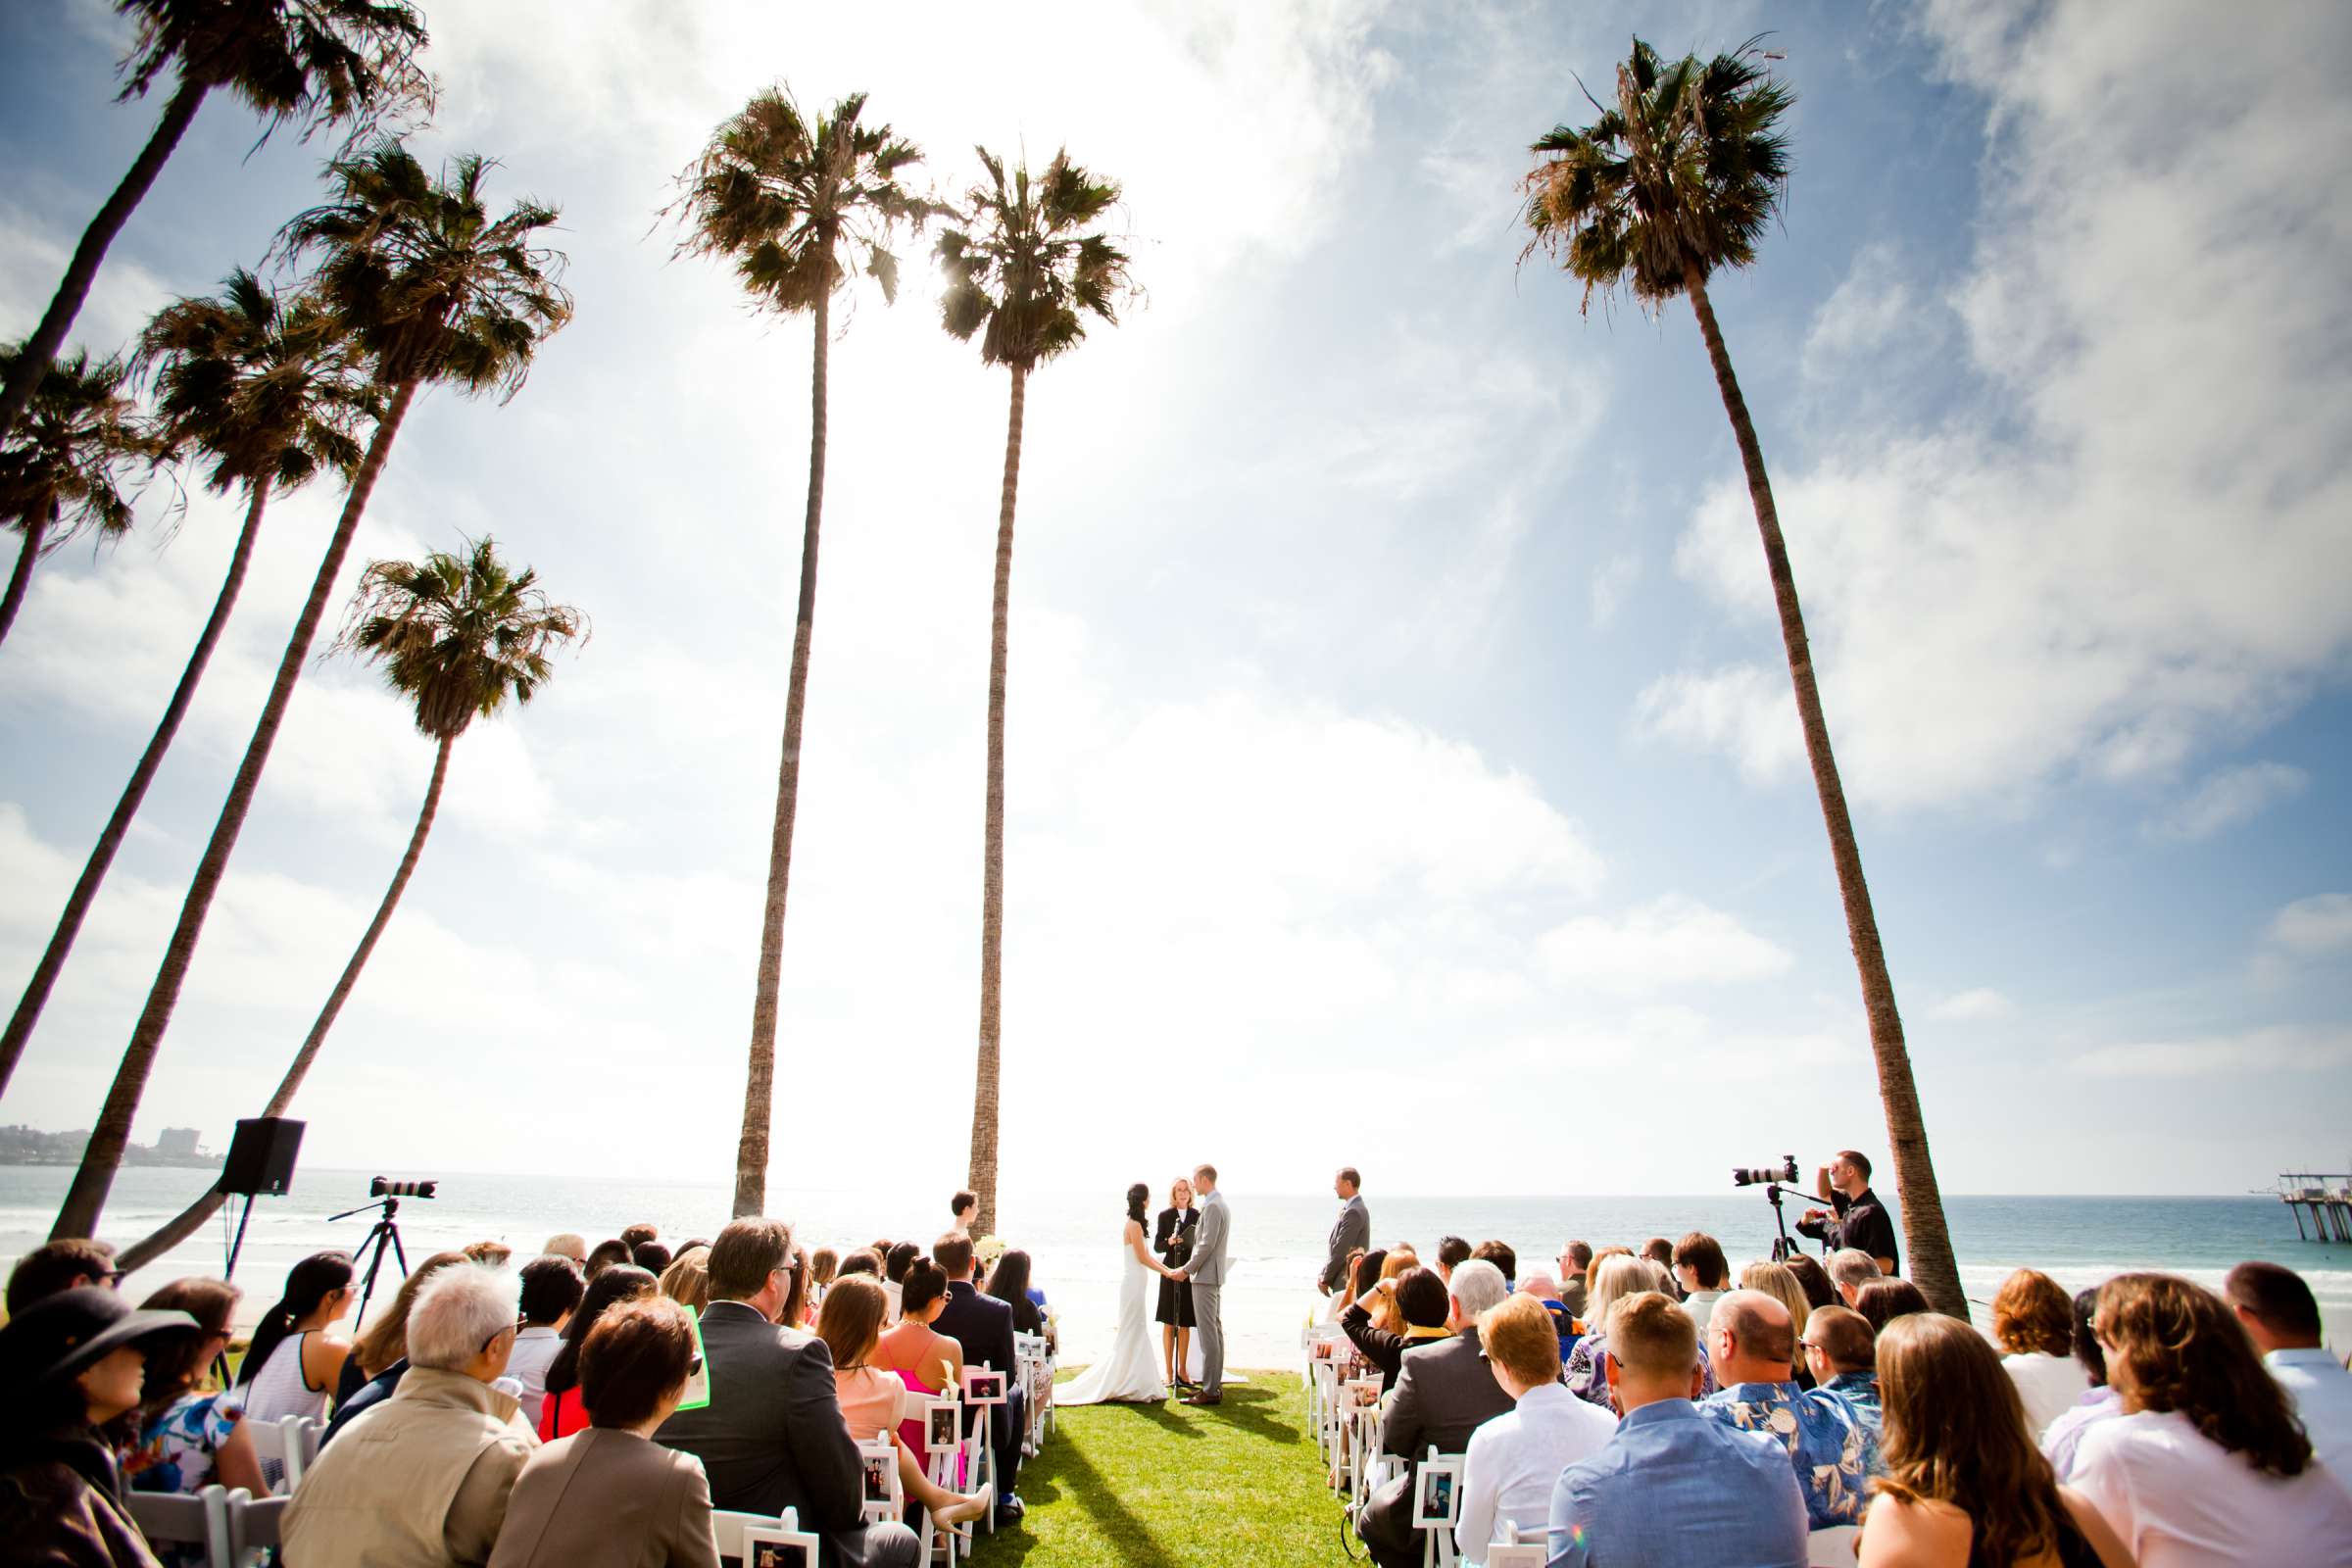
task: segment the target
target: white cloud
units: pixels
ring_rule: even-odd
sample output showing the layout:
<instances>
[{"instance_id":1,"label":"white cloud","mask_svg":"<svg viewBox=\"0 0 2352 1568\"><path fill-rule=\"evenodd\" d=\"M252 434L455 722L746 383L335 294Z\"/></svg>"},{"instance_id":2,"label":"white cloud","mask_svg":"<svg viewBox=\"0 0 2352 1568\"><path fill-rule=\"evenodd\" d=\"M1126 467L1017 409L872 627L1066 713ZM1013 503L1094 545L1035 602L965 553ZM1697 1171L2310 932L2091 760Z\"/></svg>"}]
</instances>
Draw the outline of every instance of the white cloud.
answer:
<instances>
[{"instance_id":1,"label":"white cloud","mask_svg":"<svg viewBox=\"0 0 2352 1568\"><path fill-rule=\"evenodd\" d=\"M2269 941L2296 955L2309 957L2352 948L2352 894L2332 893L2308 897L2283 906L2273 919L2268 930Z\"/></svg>"},{"instance_id":2,"label":"white cloud","mask_svg":"<svg viewBox=\"0 0 2352 1568\"><path fill-rule=\"evenodd\" d=\"M2109 1045L2077 1055L2066 1063L2071 1071L2090 1076L2162 1078L2328 1071L2352 1063L2352 1031L2275 1026L2238 1034L2183 1040Z\"/></svg>"},{"instance_id":3,"label":"white cloud","mask_svg":"<svg viewBox=\"0 0 2352 1568\"><path fill-rule=\"evenodd\" d=\"M2309 784L2309 774L2299 767L2271 761L2259 761L2217 770L2152 824L2154 831L2164 837L2189 841L2201 840L2256 816L2271 806L2299 795Z\"/></svg>"},{"instance_id":4,"label":"white cloud","mask_svg":"<svg viewBox=\"0 0 2352 1568\"><path fill-rule=\"evenodd\" d=\"M1810 378L1827 376L1854 358L1874 355L1918 333L1920 313L1912 289L1902 276L1899 255L1891 245L1874 244L1861 249L1847 277L1826 300L1807 333L1800 362L1803 373Z\"/></svg>"},{"instance_id":5,"label":"white cloud","mask_svg":"<svg viewBox=\"0 0 2352 1568\"><path fill-rule=\"evenodd\" d=\"M1941 998L1929 1008L1929 1017L1944 1021L1983 1021L2008 1017L2014 1010L2014 1005L2004 994L1991 988L1976 988Z\"/></svg>"},{"instance_id":6,"label":"white cloud","mask_svg":"<svg viewBox=\"0 0 2352 1568\"><path fill-rule=\"evenodd\" d=\"M1553 980L1565 985L1635 994L1685 986L1738 983L1773 977L1788 971L1793 958L1788 950L1743 926L1738 919L1686 897L1668 896L1616 915L1575 917L1544 934L1539 945L1540 959Z\"/></svg>"},{"instance_id":7,"label":"white cloud","mask_svg":"<svg viewBox=\"0 0 2352 1568\"><path fill-rule=\"evenodd\" d=\"M2333 65L2352 47L2352 12L2306 7L2249 30L2234 16L2194 5L1985 7L1950 0L1927 14L1951 74L1990 100L1986 202L1971 266L1953 291L1981 393L1932 434L1831 444L1813 464L1784 466L1775 483L1846 781L1860 802L1901 806L2001 796L2067 773L2118 780L2163 776L2201 749L2275 720L2352 651L2352 363L2336 352L2352 257L2352 100L2337 90ZM1712 596L1771 625L1744 490L1727 483L1706 499L1678 552L1678 565ZM1755 721L1703 710L1666 728L1756 765ZM1837 334L1885 318L1846 300L1821 325Z\"/></svg>"},{"instance_id":8,"label":"white cloud","mask_svg":"<svg viewBox=\"0 0 2352 1568\"><path fill-rule=\"evenodd\" d=\"M1594 571L1590 590L1594 630L1604 630L1613 623L1621 607L1641 576L1642 561L1638 554L1627 552L1611 557Z\"/></svg>"},{"instance_id":9,"label":"white cloud","mask_svg":"<svg viewBox=\"0 0 2352 1568\"><path fill-rule=\"evenodd\" d=\"M1641 693L1635 708L1636 726L1641 732L1690 745L1722 751L1734 759L1747 777L1760 781L1779 777L1802 760L1803 744L1788 673L1741 663L1705 672L1675 672L1655 679Z\"/></svg>"}]
</instances>

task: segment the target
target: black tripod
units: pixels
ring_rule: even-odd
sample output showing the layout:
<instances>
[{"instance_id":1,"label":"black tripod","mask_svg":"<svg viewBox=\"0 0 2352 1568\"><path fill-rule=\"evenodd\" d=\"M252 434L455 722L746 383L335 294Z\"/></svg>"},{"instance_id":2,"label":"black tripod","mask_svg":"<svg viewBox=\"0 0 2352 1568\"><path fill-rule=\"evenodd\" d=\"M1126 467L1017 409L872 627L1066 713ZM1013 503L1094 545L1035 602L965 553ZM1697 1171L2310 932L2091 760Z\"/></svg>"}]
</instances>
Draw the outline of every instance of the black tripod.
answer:
<instances>
[{"instance_id":1,"label":"black tripod","mask_svg":"<svg viewBox=\"0 0 2352 1568\"><path fill-rule=\"evenodd\" d=\"M387 1196L377 1200L329 1217L330 1223L348 1218L372 1208L381 1210L368 1237L354 1254L355 1260L364 1255L368 1258L358 1313L354 1319L355 1324L364 1320L368 1304L374 1289L387 1246L396 1259L401 1277L405 1278L409 1271L395 1219L399 1201L397 1198Z\"/></svg>"},{"instance_id":2,"label":"black tripod","mask_svg":"<svg viewBox=\"0 0 2352 1568\"><path fill-rule=\"evenodd\" d=\"M1770 1183L1766 1189L1767 1199L1774 1210L1779 1234L1771 1249L1772 1261L1781 1262L1798 1254L1801 1250L1798 1244L1788 1233L1783 1209L1783 1187L1778 1183Z\"/></svg>"}]
</instances>

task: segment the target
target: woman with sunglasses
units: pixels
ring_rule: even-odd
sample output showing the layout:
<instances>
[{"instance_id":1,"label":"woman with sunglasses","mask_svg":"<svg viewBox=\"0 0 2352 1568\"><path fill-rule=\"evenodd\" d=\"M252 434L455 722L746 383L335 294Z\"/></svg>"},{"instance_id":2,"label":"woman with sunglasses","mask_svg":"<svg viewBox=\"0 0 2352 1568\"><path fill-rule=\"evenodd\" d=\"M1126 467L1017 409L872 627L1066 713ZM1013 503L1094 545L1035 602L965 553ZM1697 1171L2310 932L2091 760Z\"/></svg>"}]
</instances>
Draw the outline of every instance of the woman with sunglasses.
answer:
<instances>
[{"instance_id":1,"label":"woman with sunglasses","mask_svg":"<svg viewBox=\"0 0 2352 1568\"><path fill-rule=\"evenodd\" d=\"M229 1344L233 1314L242 1293L230 1283L190 1277L170 1283L146 1298L141 1310L185 1312L200 1331L150 1352L145 1367L141 1405L124 1420L128 1428L122 1453L123 1479L133 1491L191 1494L214 1483L265 1496L269 1489L237 1401L218 1389L207 1393L208 1372Z\"/></svg>"},{"instance_id":2,"label":"woman with sunglasses","mask_svg":"<svg viewBox=\"0 0 2352 1568\"><path fill-rule=\"evenodd\" d=\"M600 1316L578 1348L579 1389L592 1415L591 1426L539 1447L525 1463L512 1494L489 1568L551 1568L587 1562L653 1568L717 1568L709 1484L700 1460L653 1442L653 1434L679 1406L700 1364L692 1315L674 1299L653 1294L614 1304Z\"/></svg>"}]
</instances>

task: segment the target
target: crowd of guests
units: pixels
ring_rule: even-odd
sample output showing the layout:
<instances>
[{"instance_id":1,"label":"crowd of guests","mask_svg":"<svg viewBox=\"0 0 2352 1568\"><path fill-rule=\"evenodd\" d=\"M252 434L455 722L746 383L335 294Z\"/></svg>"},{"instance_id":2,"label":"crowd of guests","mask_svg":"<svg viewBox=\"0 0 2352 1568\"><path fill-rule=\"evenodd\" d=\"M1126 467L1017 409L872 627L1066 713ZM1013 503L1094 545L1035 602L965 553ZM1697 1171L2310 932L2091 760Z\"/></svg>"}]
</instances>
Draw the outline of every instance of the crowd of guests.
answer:
<instances>
[{"instance_id":1,"label":"crowd of guests","mask_svg":"<svg viewBox=\"0 0 2352 1568\"><path fill-rule=\"evenodd\" d=\"M2352 1370L2323 1344L2319 1307L2302 1278L2274 1262L2237 1266L2218 1294L2169 1274L2127 1273L2074 1297L2035 1269L2009 1275L1989 1303L1985 1328L1934 1312L1918 1287L1881 1269L1892 1256L1859 1247L1732 1267L1715 1238L1694 1233L1627 1249L1570 1241L1551 1263L1522 1269L1508 1245L1444 1237L1426 1262L1412 1245L1351 1246L1326 1277L1350 1381L1379 1382L1381 1447L1399 1471L1351 1509L1352 1528L1381 1568L1411 1568L1425 1559L1416 1514L1425 1453L1461 1454L1453 1542L1464 1563L1481 1564L1510 1525L1521 1542L1544 1542L1549 1568L1711 1564L1792 1568L1853 1554L1870 1568L2212 1568L2244 1563L2352 1566Z\"/></svg>"},{"instance_id":2,"label":"crowd of guests","mask_svg":"<svg viewBox=\"0 0 2352 1568\"><path fill-rule=\"evenodd\" d=\"M1014 1334L1051 1331L1027 1252L1008 1250L983 1263L969 1230L973 1195L955 1195L952 1227L933 1241L808 1250L781 1220L740 1217L712 1237L666 1245L649 1223L592 1247L581 1234L557 1235L517 1268L502 1243L426 1256L355 1335L353 1259L334 1250L298 1261L228 1373L239 1290L219 1279L178 1279L131 1307L110 1249L95 1241L56 1241L19 1259L8 1281L0 1372L17 1411L0 1446L0 1560L155 1568L175 1559L140 1534L125 1492L194 1493L215 1484L260 1495L283 1489L277 1461L257 1454L251 1425L298 1414L324 1422L318 1452L294 1489L282 1521L285 1558L307 1568L551 1568L587 1561L716 1568L712 1509L796 1517L821 1540L825 1568L913 1568L920 1540L905 1523L863 1521L868 1478L857 1445L892 1440L905 1497L948 1526L992 1512L1000 1527L1019 1521L1026 1391L986 1411L994 1480L931 1474L919 1422L898 1423L903 1394L957 1391L966 1367L1016 1368Z\"/></svg>"}]
</instances>

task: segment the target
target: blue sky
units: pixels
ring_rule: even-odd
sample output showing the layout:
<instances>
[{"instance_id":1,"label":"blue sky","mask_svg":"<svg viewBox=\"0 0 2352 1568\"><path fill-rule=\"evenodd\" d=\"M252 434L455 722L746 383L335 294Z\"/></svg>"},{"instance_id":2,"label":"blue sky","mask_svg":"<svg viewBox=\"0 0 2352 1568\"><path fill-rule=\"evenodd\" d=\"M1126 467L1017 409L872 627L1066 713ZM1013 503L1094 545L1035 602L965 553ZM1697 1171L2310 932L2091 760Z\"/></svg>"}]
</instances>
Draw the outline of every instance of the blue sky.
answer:
<instances>
[{"instance_id":1,"label":"blue sky","mask_svg":"<svg viewBox=\"0 0 2352 1568\"><path fill-rule=\"evenodd\" d=\"M537 1169L536 1149L593 1147L603 1169L720 1178L732 1164L806 466L807 325L751 318L717 268L670 260L664 183L751 90L781 76L808 101L864 88L951 189L976 172L969 144L1072 156L1118 178L1147 305L1032 382L1015 566L1005 1026L1007 1183L1066 1188L1215 1156L1235 1187L1303 1191L1345 1159L1396 1192L1711 1190L1730 1164L1885 1145L1850 958L1731 439L1689 312L1592 306L1521 247L1513 197L1526 144L1607 80L1633 29L1667 51L1730 46L1769 25L1799 99L1786 225L1715 297L1775 477L1944 1184L1953 1191L2241 1191L2289 1163L2352 1158L2352 875L2342 812L2352 635L2352 399L2345 384L2352 107L2328 69L2350 39L2334 7L2276 7L2250 31L2198 6L1889 5L1768 17L1762 8L1107 4L973 38L948 10L783 28L753 6L429 6L444 101L417 151L499 155L501 191L559 203L579 314L509 407L428 398L404 432L355 556L407 556L487 530L597 625L540 702L466 736L424 865L304 1097L315 1161L446 1169ZM869 1166L926 1188L959 1174L970 1094L989 574L1005 383L942 334L919 241L897 308L859 295L833 351L832 460L780 1047L778 1183ZM308 671L141 1117L224 1131L275 1082L398 858L431 757L370 673L331 662ZM0 985L12 997L172 680L225 560L233 511L199 497L178 528L45 561L0 667ZM235 625L0 1116L75 1127L93 1115L334 510L323 491L275 507ZM0 332L23 332L156 106L110 104L120 26L101 5L42 0L0 19ZM118 245L76 337L110 349L168 296L206 289L313 197L320 153L211 104Z\"/></svg>"}]
</instances>

